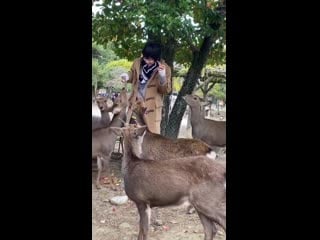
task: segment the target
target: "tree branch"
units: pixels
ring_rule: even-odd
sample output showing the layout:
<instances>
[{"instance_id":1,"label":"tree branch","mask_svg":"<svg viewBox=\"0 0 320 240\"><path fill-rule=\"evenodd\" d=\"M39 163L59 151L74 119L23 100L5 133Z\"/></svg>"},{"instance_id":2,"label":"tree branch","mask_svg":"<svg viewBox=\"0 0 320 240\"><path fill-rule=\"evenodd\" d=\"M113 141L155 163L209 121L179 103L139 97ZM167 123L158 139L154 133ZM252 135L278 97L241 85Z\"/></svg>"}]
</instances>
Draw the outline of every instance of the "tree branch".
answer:
<instances>
[{"instance_id":1,"label":"tree branch","mask_svg":"<svg viewBox=\"0 0 320 240\"><path fill-rule=\"evenodd\" d=\"M213 83L209 86L208 87L208 92L213 88L216 83L217 82L211 82Z\"/></svg>"},{"instance_id":2,"label":"tree branch","mask_svg":"<svg viewBox=\"0 0 320 240\"><path fill-rule=\"evenodd\" d=\"M211 77L207 79L204 82L198 86L195 91L199 89L203 89L201 88L207 84L213 83L212 87L211 88L217 83L225 83L226 81L226 79L224 78L219 78Z\"/></svg>"},{"instance_id":3,"label":"tree branch","mask_svg":"<svg viewBox=\"0 0 320 240\"><path fill-rule=\"evenodd\" d=\"M195 46L192 42L190 38L187 38L186 41L191 49L192 52L198 52L199 50L199 48Z\"/></svg>"}]
</instances>

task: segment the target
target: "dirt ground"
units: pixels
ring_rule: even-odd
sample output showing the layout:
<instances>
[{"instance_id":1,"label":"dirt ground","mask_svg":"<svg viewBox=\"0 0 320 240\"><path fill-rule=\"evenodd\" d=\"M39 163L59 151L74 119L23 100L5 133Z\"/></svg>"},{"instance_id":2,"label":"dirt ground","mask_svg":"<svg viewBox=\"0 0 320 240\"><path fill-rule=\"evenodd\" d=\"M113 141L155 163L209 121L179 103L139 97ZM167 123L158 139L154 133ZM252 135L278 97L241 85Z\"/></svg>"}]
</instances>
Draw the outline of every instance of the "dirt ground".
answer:
<instances>
[{"instance_id":1,"label":"dirt ground","mask_svg":"<svg viewBox=\"0 0 320 240\"><path fill-rule=\"evenodd\" d=\"M109 199L116 196L125 196L121 173L121 160L117 160L113 159L110 164L113 174L113 184L110 183L110 179L106 179L104 184L102 180L102 188L98 190L94 186L96 175L96 167L93 163L92 186L92 240L136 240L138 235L139 227L139 216L136 207L132 201L128 200L128 202L122 205L114 205L110 203ZM150 240L204 240L203 228L196 213L188 214L186 206L174 206L176 207L158 208L152 209L151 224L149 234ZM187 137L191 136L191 129L186 129L186 118L181 125L179 137ZM219 230L216 236L215 240L225 240L226 238L224 231L218 227ZM217 160L225 161L226 155L221 152Z\"/></svg>"}]
</instances>

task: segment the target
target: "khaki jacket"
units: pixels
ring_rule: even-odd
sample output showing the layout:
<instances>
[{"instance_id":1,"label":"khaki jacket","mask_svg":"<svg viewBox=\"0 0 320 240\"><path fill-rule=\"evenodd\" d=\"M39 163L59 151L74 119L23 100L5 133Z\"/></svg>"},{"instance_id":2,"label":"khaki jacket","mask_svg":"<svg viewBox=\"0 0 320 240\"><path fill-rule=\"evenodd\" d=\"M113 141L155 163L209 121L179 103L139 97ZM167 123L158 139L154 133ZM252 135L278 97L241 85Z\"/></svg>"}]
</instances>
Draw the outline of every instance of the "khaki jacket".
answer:
<instances>
[{"instance_id":1,"label":"khaki jacket","mask_svg":"<svg viewBox=\"0 0 320 240\"><path fill-rule=\"evenodd\" d=\"M152 132L160 134L160 126L162 115L163 100L164 94L171 93L171 71L170 67L166 64L164 60L160 60L161 64L165 65L166 78L166 82L162 87L160 84L160 76L156 70L148 81L146 88L145 99L143 99L145 107L147 108L146 113L146 122L149 129ZM132 92L129 98L129 107L137 100L139 79L141 58L135 59L129 72L129 78L128 83L132 83Z\"/></svg>"}]
</instances>

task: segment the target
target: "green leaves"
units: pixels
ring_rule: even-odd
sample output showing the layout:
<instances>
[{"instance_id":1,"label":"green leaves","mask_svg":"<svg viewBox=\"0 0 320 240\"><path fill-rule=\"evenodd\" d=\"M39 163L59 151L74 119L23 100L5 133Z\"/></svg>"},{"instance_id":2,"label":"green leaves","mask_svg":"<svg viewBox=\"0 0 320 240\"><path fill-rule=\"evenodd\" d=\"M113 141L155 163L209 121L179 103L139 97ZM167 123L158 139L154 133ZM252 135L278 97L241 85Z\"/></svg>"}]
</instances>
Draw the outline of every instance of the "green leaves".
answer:
<instances>
[{"instance_id":1,"label":"green leaves","mask_svg":"<svg viewBox=\"0 0 320 240\"><path fill-rule=\"evenodd\" d=\"M114 1L106 0L103 4L104 8L103 15L98 15L93 18L93 38L96 42L104 45L108 42L113 42L115 46L115 52L121 57L125 57L131 60L140 55L144 42L149 38L153 36L160 40L164 45L173 39L177 43L175 49L178 56L177 61L181 63L185 63L190 62L190 46L199 47L204 37L210 34L216 34L217 39L221 37L225 38L225 30L221 31L221 29L225 29L225 21L220 12L216 10L218 3L212 0L208 1L182 0L178 1L166 0L162 1L148 0L139 0L121 1L117 3ZM220 52L221 48L215 46L215 52L213 61L217 60L221 62L225 61L225 52Z\"/></svg>"},{"instance_id":2,"label":"green leaves","mask_svg":"<svg viewBox=\"0 0 320 240\"><path fill-rule=\"evenodd\" d=\"M225 84L216 83L213 88L212 92L211 93L216 99L225 101L226 99L226 91Z\"/></svg>"},{"instance_id":3,"label":"green leaves","mask_svg":"<svg viewBox=\"0 0 320 240\"><path fill-rule=\"evenodd\" d=\"M101 45L95 44L97 43L92 43L92 85L95 86L99 85L100 86L104 84L105 82L106 77L107 73L106 67L105 67L107 63L118 58L115 54L113 50L113 44L111 43L107 44L107 47L105 48Z\"/></svg>"}]
</instances>

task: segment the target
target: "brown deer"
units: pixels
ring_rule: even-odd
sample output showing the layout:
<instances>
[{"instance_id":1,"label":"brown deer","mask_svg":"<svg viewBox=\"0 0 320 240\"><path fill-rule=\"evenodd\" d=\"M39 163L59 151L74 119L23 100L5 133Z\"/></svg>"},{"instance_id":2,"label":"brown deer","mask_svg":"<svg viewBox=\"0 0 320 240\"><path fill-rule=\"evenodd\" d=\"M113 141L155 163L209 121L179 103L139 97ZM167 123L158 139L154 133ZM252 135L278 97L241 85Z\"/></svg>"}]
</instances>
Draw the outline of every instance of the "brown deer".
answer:
<instances>
[{"instance_id":1,"label":"brown deer","mask_svg":"<svg viewBox=\"0 0 320 240\"><path fill-rule=\"evenodd\" d=\"M191 116L192 136L193 138L202 140L203 141L212 147L222 147L226 146L226 121L217 121L213 120L205 119L201 111L201 105L200 97L193 95L187 95L183 97L183 98L190 107L191 111Z\"/></svg>"},{"instance_id":2,"label":"brown deer","mask_svg":"<svg viewBox=\"0 0 320 240\"><path fill-rule=\"evenodd\" d=\"M150 159L155 160L171 159L180 157L205 155L210 158L215 159L217 155L215 151L204 142L198 139L189 139L185 138L173 139L168 138L159 134L153 133L146 128L146 129L139 138L141 145L140 151L138 157ZM137 124L141 126L146 125L146 119L145 117L146 109L141 101L137 101L132 107L133 111L132 115ZM191 205L187 207L187 212L191 214L194 210Z\"/></svg>"},{"instance_id":3,"label":"brown deer","mask_svg":"<svg viewBox=\"0 0 320 240\"><path fill-rule=\"evenodd\" d=\"M121 127L126 119L127 96L127 95L124 89L120 92L120 98L118 102L116 102L113 108L113 113L114 115L110 124L109 127L96 129L92 131L92 158L97 158L98 172L96 182L96 188L99 189L101 188L100 183L101 172L105 169L107 169L109 174L109 163L112 151L113 151L117 136L114 132L110 130L110 127Z\"/></svg>"},{"instance_id":4,"label":"brown deer","mask_svg":"<svg viewBox=\"0 0 320 240\"><path fill-rule=\"evenodd\" d=\"M93 116L92 119L92 130L100 128L103 128L108 127L111 121L109 113L113 111L113 107L115 106L110 98L106 97L97 97L96 100L97 105L101 113L101 117L97 117Z\"/></svg>"},{"instance_id":5,"label":"brown deer","mask_svg":"<svg viewBox=\"0 0 320 240\"><path fill-rule=\"evenodd\" d=\"M139 140L141 143L141 150L138 156L139 157L155 160L171 159L173 158L191 156L206 155L211 158L215 159L216 155L210 146L204 142L200 140L196 139L189 139L185 138L173 139L163 136L159 134L153 133L147 128L146 129L139 138ZM142 126L146 125L146 119L145 117L146 109L141 101L137 101L132 107L133 112L132 113L133 119L135 119L136 123Z\"/></svg>"},{"instance_id":6,"label":"brown deer","mask_svg":"<svg viewBox=\"0 0 320 240\"><path fill-rule=\"evenodd\" d=\"M136 204L140 217L138 240L148 240L148 233L152 207L162 207L181 204L187 201L193 205L197 212L204 228L205 240L212 240L217 233L216 223L226 231L226 224L225 203L226 199L225 182L226 171L224 165L205 156L196 156L157 161L137 157L140 147L136 139L141 135L140 131L145 131L145 127L138 127L130 125L123 128L109 128L115 133L124 137L124 154L122 164L122 173L124 176L124 181L125 191L129 198Z\"/></svg>"}]
</instances>

